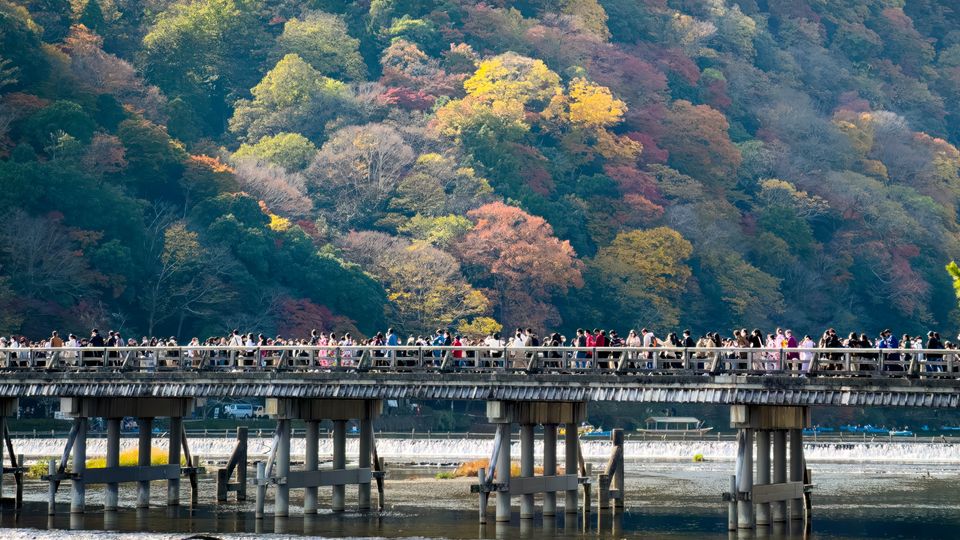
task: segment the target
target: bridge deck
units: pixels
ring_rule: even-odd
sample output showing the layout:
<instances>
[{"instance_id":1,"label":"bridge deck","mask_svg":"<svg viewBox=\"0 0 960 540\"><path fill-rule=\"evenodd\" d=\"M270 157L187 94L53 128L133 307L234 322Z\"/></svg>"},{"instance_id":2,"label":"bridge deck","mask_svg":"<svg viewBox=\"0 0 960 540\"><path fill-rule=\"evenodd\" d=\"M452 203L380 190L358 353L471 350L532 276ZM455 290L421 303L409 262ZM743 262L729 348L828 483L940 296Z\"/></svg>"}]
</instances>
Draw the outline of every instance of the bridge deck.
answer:
<instances>
[{"instance_id":1,"label":"bridge deck","mask_svg":"<svg viewBox=\"0 0 960 540\"><path fill-rule=\"evenodd\" d=\"M183 347L91 349L0 349L0 397L159 397L182 398L265 397L313 398L660 402L730 404L939 407L960 407L960 377L952 350L788 349L572 348L333 347L266 347Z\"/></svg>"},{"instance_id":2,"label":"bridge deck","mask_svg":"<svg viewBox=\"0 0 960 540\"><path fill-rule=\"evenodd\" d=\"M6 374L0 381L0 397L64 397L279 398L409 399L560 401L594 401L674 403L799 405L870 406L953 408L960 406L960 381L931 379L830 377L803 378L780 375L728 375L704 376L688 374L651 375L647 376L613 375L501 374L455 372L446 374L373 372L351 373L246 372L242 373L209 372L205 373L164 372L156 373L53 373L20 372Z\"/></svg>"}]
</instances>

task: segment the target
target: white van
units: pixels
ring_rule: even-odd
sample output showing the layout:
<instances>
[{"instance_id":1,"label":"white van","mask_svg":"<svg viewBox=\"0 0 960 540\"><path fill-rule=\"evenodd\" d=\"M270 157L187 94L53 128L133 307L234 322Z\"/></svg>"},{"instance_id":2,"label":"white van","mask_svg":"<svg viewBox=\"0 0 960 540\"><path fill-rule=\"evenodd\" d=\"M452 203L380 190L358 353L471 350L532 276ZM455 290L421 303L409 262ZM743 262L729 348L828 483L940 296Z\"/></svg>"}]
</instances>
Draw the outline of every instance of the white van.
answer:
<instances>
[{"instance_id":1,"label":"white van","mask_svg":"<svg viewBox=\"0 0 960 540\"><path fill-rule=\"evenodd\" d=\"M237 403L239 404L229 404L224 407L224 415L228 417L237 418L252 418L254 415L254 406L251 404Z\"/></svg>"}]
</instances>

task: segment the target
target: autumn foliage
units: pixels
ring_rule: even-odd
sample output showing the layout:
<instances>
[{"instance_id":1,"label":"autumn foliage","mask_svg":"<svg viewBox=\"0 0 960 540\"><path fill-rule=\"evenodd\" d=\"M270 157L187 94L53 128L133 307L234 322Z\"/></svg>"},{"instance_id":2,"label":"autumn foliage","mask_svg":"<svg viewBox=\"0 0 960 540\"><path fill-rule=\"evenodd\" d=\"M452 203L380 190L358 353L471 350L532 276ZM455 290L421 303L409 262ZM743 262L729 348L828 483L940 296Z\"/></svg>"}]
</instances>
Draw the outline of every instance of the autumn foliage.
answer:
<instances>
[{"instance_id":1,"label":"autumn foliage","mask_svg":"<svg viewBox=\"0 0 960 540\"><path fill-rule=\"evenodd\" d=\"M367 335L392 323L403 333L425 333L449 326L474 337L519 326L570 333L578 325L704 330L780 325L813 335L832 325L870 333L887 326L908 333L960 322L947 264L960 257L960 13L950 0L706 2L684 0L416 1L277 2L241 0L35 2L0 0L0 180L4 220L0 228L0 334L39 334L94 325L139 333L207 336L240 326L299 338L314 328Z\"/></svg>"}]
</instances>

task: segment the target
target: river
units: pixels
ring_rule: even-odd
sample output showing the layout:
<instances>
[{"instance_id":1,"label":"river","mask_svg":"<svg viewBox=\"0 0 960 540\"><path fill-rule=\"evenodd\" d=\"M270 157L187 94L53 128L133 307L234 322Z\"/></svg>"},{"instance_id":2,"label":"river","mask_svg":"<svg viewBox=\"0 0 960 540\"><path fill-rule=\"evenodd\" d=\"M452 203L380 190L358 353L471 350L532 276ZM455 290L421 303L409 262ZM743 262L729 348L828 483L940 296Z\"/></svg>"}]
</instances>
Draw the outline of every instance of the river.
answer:
<instances>
[{"instance_id":1,"label":"river","mask_svg":"<svg viewBox=\"0 0 960 540\"><path fill-rule=\"evenodd\" d=\"M19 514L6 507L0 520L7 538L83 538L111 539L139 531L138 538L181 538L200 533L226 538L283 537L310 535L332 538L554 538L563 539L608 538L726 538L726 508L719 495L727 489L732 468L732 443L712 441L682 442L627 442L626 512L619 516L592 514L587 520L559 518L521 523L514 508L514 520L508 525L493 524L492 508L488 526L477 525L477 498L468 491L473 479L438 480L435 474L452 469L448 464L488 453L489 440L445 440L407 441L383 439L377 443L389 463L386 487L386 507L383 512L330 514L329 510L330 489L320 489L320 515L301 518L302 490L292 490L290 511L294 518L254 520L252 488L249 502L216 506L214 477L202 475L198 507L164 508L165 484L155 483L152 489L154 509L135 511L136 486L121 486L121 506L127 508L111 514L102 513L102 488L87 487L88 514L71 517L68 512L69 488L62 485L58 498L58 514L49 521L46 515L46 483L27 481L24 508ZM808 463L814 474L812 537L834 539L873 538L955 538L960 530L960 445L944 444L883 442L808 445ZM608 448L600 441L585 443L584 453L598 468ZM772 529L750 534L773 538L799 537L799 531ZM204 455L217 456L217 444L210 442ZM347 489L347 505L355 504L356 490ZM183 482L183 499L189 501L189 483ZM693 463L691 455L704 454L705 462ZM259 459L251 444L251 460ZM274 497L268 494L267 513Z\"/></svg>"}]
</instances>

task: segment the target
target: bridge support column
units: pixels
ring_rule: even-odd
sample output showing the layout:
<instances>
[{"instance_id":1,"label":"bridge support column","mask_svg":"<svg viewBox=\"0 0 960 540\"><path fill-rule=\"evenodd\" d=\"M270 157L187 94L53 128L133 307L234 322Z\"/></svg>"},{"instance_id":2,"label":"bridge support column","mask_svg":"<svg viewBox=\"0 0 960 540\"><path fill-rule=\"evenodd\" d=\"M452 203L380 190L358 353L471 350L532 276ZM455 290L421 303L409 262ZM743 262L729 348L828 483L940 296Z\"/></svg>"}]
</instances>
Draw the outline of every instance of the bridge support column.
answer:
<instances>
[{"instance_id":1,"label":"bridge support column","mask_svg":"<svg viewBox=\"0 0 960 540\"><path fill-rule=\"evenodd\" d=\"M803 480L802 449L802 428L810 426L810 415L808 407L735 405L731 409L731 427L738 429L738 446L735 493L727 493L726 497L737 501L737 527L741 529L783 521L787 519L786 502L791 500L791 506L800 506L792 502L804 498L805 489ZM791 432L791 456L790 477L788 482L786 453L787 429ZM751 440L755 433L757 440L757 464L756 483L753 476L753 446ZM772 431L773 447L773 476L771 480L770 443ZM756 504L756 522L752 512Z\"/></svg>"},{"instance_id":2,"label":"bridge support column","mask_svg":"<svg viewBox=\"0 0 960 540\"><path fill-rule=\"evenodd\" d=\"M2 499L3 487L3 477L2 468L4 463L4 459L6 452L4 441L0 440L0 499ZM3 415L0 415L0 438L1 440L6 430L6 424L7 416Z\"/></svg>"},{"instance_id":3,"label":"bridge support column","mask_svg":"<svg viewBox=\"0 0 960 540\"><path fill-rule=\"evenodd\" d=\"M736 462L737 480L737 497L741 503L737 505L738 515L738 528L745 528L752 529L754 525L754 510L752 501L753 481L753 446L752 441L754 433L753 429L743 428L738 431L737 439L738 447Z\"/></svg>"},{"instance_id":4,"label":"bridge support column","mask_svg":"<svg viewBox=\"0 0 960 540\"><path fill-rule=\"evenodd\" d=\"M290 455L291 421L288 419L280 419L278 423L279 435L276 459L277 467L277 475L279 479L277 486L274 514L275 517L287 517L289 513L289 494L290 486L289 482L290 464Z\"/></svg>"},{"instance_id":5,"label":"bridge support column","mask_svg":"<svg viewBox=\"0 0 960 540\"><path fill-rule=\"evenodd\" d=\"M85 488L83 476L85 470L86 452L86 444L87 418L80 418L77 424L77 429L73 449L73 462L72 471L76 476L71 482L71 505L70 510L71 514L82 514L85 509Z\"/></svg>"},{"instance_id":6,"label":"bridge support column","mask_svg":"<svg viewBox=\"0 0 960 540\"><path fill-rule=\"evenodd\" d=\"M138 429L138 465L142 467L151 465L152 431L153 418L147 417L142 417L137 419ZM138 484L138 497L137 508L149 508L150 496L150 484L149 480L140 480Z\"/></svg>"},{"instance_id":7,"label":"bridge support column","mask_svg":"<svg viewBox=\"0 0 960 540\"><path fill-rule=\"evenodd\" d=\"M785 484L787 480L786 439L786 430L781 429L773 431L773 484ZM778 523L786 521L786 501L790 499L784 498L771 503L771 511L773 521Z\"/></svg>"},{"instance_id":8,"label":"bridge support column","mask_svg":"<svg viewBox=\"0 0 960 540\"><path fill-rule=\"evenodd\" d=\"M564 436L565 444L565 474L569 475L574 474L579 475L579 455L578 422L567 422L565 425L565 432ZM578 514L578 490L576 488L565 490L564 504L565 506L564 511L567 517Z\"/></svg>"},{"instance_id":9,"label":"bridge support column","mask_svg":"<svg viewBox=\"0 0 960 540\"><path fill-rule=\"evenodd\" d=\"M373 423L371 418L362 418L360 421L358 447L358 467L361 469L369 469L371 465L371 450L373 438ZM358 509L363 512L371 509L371 482L367 481L358 483Z\"/></svg>"},{"instance_id":10,"label":"bridge support column","mask_svg":"<svg viewBox=\"0 0 960 540\"><path fill-rule=\"evenodd\" d=\"M552 476L556 475L557 467L556 453L557 441L557 424L543 424L544 435L543 440L543 476ZM542 513L545 518L550 517L554 517L556 513L556 492L546 492L543 496L543 504Z\"/></svg>"},{"instance_id":11,"label":"bridge support column","mask_svg":"<svg viewBox=\"0 0 960 540\"><path fill-rule=\"evenodd\" d=\"M804 459L803 454L803 437L801 429L790 429L790 457L789 466L790 470L789 478L790 482L803 482ZM803 519L803 508L804 510L803 498L793 498L790 502L790 520L799 520Z\"/></svg>"},{"instance_id":12,"label":"bridge support column","mask_svg":"<svg viewBox=\"0 0 960 540\"><path fill-rule=\"evenodd\" d=\"M495 474L496 482L501 485L505 485L509 487L511 470L511 422L505 422L497 425L501 443ZM496 492L496 522L509 522L511 515L510 495L509 490L504 490Z\"/></svg>"},{"instance_id":13,"label":"bridge support column","mask_svg":"<svg viewBox=\"0 0 960 540\"><path fill-rule=\"evenodd\" d=\"M341 470L345 468L346 464L346 420L334 420L332 466L334 470ZM343 484L333 485L332 496L332 510L335 512L343 512L345 508L345 487Z\"/></svg>"},{"instance_id":14,"label":"bridge support column","mask_svg":"<svg viewBox=\"0 0 960 540\"><path fill-rule=\"evenodd\" d=\"M121 418L107 418L107 434L106 467L119 467L119 457L121 422ZM105 511L115 511L118 507L118 500L119 484L115 482L111 482L106 485L105 500Z\"/></svg>"},{"instance_id":15,"label":"bridge support column","mask_svg":"<svg viewBox=\"0 0 960 540\"><path fill-rule=\"evenodd\" d=\"M534 477L534 425L529 423L525 423L520 426L521 453L520 468L520 476L526 478ZM522 493L520 503L520 519L532 519L535 513L534 500L534 493Z\"/></svg>"},{"instance_id":16,"label":"bridge support column","mask_svg":"<svg viewBox=\"0 0 960 540\"><path fill-rule=\"evenodd\" d=\"M306 426L305 455L305 462L304 467L305 471L309 472L318 470L319 454L318 456L319 430L319 421L307 421ZM318 488L314 486L305 487L304 502L304 514L311 515L317 513L317 506Z\"/></svg>"},{"instance_id":17,"label":"bridge support column","mask_svg":"<svg viewBox=\"0 0 960 540\"><path fill-rule=\"evenodd\" d=\"M15 481L15 490L14 494L15 508L18 513L22 507L24 478L24 460L23 455L17 455L14 450L12 438L8 432L7 417L16 417L19 407L19 400L15 398L1 398L0 403L0 447L0 467L5 463L10 463L12 468L11 472ZM2 495L2 483L3 472L0 470L0 495Z\"/></svg>"},{"instance_id":18,"label":"bridge support column","mask_svg":"<svg viewBox=\"0 0 960 540\"><path fill-rule=\"evenodd\" d=\"M181 445L182 423L182 417L170 417L168 439L168 464L175 464L179 465L181 461ZM167 481L167 502L168 506L179 506L180 502L180 477L175 478L169 478Z\"/></svg>"},{"instance_id":19,"label":"bridge support column","mask_svg":"<svg viewBox=\"0 0 960 540\"><path fill-rule=\"evenodd\" d=\"M769 484L771 477L770 446L770 432L766 430L757 430L755 435L756 443L756 484ZM766 503L758 503L755 507L755 521L757 526L768 526L771 522L771 511L770 504Z\"/></svg>"}]
</instances>

